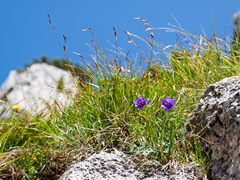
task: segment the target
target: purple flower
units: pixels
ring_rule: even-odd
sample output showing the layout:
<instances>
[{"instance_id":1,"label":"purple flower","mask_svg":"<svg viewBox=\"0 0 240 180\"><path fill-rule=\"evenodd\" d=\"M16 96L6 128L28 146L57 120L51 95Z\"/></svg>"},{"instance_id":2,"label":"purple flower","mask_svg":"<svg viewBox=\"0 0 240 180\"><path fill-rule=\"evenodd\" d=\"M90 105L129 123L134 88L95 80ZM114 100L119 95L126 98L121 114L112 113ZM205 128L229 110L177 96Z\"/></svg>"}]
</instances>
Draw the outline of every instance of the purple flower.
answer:
<instances>
[{"instance_id":1,"label":"purple flower","mask_svg":"<svg viewBox=\"0 0 240 180\"><path fill-rule=\"evenodd\" d=\"M147 104L149 100L149 98L144 99L141 95L140 97L137 97L139 98L133 101L135 104L135 108L136 106L139 110L143 110L141 109L145 106L148 106L148 104Z\"/></svg>"},{"instance_id":2,"label":"purple flower","mask_svg":"<svg viewBox=\"0 0 240 180\"><path fill-rule=\"evenodd\" d=\"M168 97L164 99L161 104L161 108L165 109L165 110L167 114L169 110L173 108L177 108L178 107L174 105L175 101L175 100Z\"/></svg>"}]
</instances>

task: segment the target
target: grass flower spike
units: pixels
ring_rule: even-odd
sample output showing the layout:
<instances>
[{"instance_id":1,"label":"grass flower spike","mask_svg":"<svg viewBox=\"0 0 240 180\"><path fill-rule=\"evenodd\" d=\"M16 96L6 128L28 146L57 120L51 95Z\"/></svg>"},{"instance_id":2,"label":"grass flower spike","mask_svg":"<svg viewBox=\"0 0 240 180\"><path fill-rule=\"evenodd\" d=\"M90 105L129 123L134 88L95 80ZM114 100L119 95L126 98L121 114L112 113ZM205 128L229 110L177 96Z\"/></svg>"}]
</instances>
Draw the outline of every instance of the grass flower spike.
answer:
<instances>
[{"instance_id":1,"label":"grass flower spike","mask_svg":"<svg viewBox=\"0 0 240 180\"><path fill-rule=\"evenodd\" d=\"M161 104L161 108L165 109L165 110L167 114L169 110L173 108L177 108L177 106L175 106L174 102L175 104L175 100L168 97L164 99Z\"/></svg>"},{"instance_id":2,"label":"grass flower spike","mask_svg":"<svg viewBox=\"0 0 240 180\"><path fill-rule=\"evenodd\" d=\"M144 99L141 95L139 98L133 101L135 104L135 108L136 106L139 110L143 110L141 109L145 106L149 106L148 105L149 98Z\"/></svg>"}]
</instances>

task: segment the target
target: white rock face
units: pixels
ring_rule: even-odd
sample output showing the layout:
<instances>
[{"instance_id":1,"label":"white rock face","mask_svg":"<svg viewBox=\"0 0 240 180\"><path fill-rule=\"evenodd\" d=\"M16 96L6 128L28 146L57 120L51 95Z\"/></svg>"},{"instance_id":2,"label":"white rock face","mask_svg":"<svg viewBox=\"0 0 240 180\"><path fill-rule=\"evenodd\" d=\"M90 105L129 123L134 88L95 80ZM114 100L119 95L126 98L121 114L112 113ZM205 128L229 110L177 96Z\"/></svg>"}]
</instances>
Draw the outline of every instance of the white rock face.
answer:
<instances>
[{"instance_id":1,"label":"white rock face","mask_svg":"<svg viewBox=\"0 0 240 180\"><path fill-rule=\"evenodd\" d=\"M0 115L1 117L5 116L10 113L11 106L16 104L20 106L21 110L25 110L29 113L33 115L39 114L48 115L52 107L53 108L60 108L71 104L71 97L75 94L77 90L74 82L74 78L68 72L53 66L42 63L40 64L34 64L28 68L25 72L19 73L14 70L10 72L8 77L3 84L0 91L0 97L2 100L5 99L5 102L0 105ZM57 90L60 81L63 83L61 90Z\"/></svg>"}]
</instances>

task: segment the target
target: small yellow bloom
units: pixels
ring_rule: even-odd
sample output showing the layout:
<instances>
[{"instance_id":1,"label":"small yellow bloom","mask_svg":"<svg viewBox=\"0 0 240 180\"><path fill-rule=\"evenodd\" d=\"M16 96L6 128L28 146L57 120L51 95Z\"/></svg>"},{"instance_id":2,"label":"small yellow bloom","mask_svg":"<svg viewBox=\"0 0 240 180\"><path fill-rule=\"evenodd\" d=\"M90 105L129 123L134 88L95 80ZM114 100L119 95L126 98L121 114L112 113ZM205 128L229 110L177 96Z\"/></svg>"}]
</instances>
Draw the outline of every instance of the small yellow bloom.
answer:
<instances>
[{"instance_id":1,"label":"small yellow bloom","mask_svg":"<svg viewBox=\"0 0 240 180\"><path fill-rule=\"evenodd\" d=\"M21 107L18 105L13 105L12 108L14 110L17 112Z\"/></svg>"}]
</instances>

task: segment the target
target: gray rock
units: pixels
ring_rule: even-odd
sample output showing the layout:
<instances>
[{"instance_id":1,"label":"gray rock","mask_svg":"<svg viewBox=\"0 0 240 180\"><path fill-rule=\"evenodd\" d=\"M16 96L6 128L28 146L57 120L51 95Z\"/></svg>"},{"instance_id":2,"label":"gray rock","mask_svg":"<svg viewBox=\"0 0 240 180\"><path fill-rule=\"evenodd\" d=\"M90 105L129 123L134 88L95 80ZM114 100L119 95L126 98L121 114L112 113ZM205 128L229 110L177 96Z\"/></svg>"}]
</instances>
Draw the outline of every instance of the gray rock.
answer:
<instances>
[{"instance_id":1,"label":"gray rock","mask_svg":"<svg viewBox=\"0 0 240 180\"><path fill-rule=\"evenodd\" d=\"M0 110L0 114L2 117L11 114L11 106L16 104L20 106L22 110L26 110L29 114L35 115L40 113L47 116L51 110L51 108L59 109L64 106L70 105L72 102L71 97L75 94L77 90L74 84L74 78L68 72L53 66L42 63L40 64L34 64L25 71L20 73L14 70L9 73L9 75L3 84L0 91L0 99L5 101L3 103L1 100ZM62 87L61 90L57 90L59 83L62 83Z\"/></svg>"},{"instance_id":2,"label":"gray rock","mask_svg":"<svg viewBox=\"0 0 240 180\"><path fill-rule=\"evenodd\" d=\"M169 164L166 166L169 168L162 169L162 171L157 174L144 175L144 173L140 172L136 168L127 157L123 154L118 152L112 153L100 152L102 153L96 154L96 153L92 155L83 161L78 162L70 166L70 167L60 178L60 180L119 180L160 180L170 180L168 179L177 180L189 180L198 179L194 174L193 166L190 166L177 163L171 163L171 169Z\"/></svg>"},{"instance_id":3,"label":"gray rock","mask_svg":"<svg viewBox=\"0 0 240 180\"><path fill-rule=\"evenodd\" d=\"M200 102L195 109L190 121L192 125L191 129L194 131L192 132L201 136L201 142L203 146L203 150L210 150L211 154L211 159L213 160L209 175L211 178L224 180L226 179L231 180L240 179L240 111L240 76L236 76L234 77L226 78L216 83L209 86L204 93L201 98Z\"/></svg>"},{"instance_id":4,"label":"gray rock","mask_svg":"<svg viewBox=\"0 0 240 180\"><path fill-rule=\"evenodd\" d=\"M239 11L237 12L233 15L234 28L235 36L237 38L239 38L240 32L240 11Z\"/></svg>"}]
</instances>

